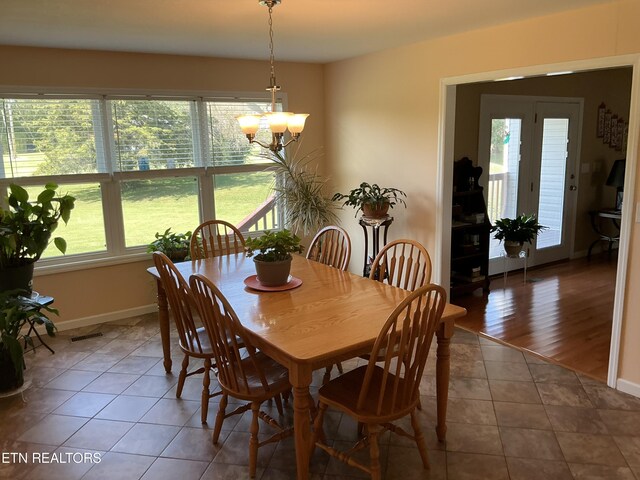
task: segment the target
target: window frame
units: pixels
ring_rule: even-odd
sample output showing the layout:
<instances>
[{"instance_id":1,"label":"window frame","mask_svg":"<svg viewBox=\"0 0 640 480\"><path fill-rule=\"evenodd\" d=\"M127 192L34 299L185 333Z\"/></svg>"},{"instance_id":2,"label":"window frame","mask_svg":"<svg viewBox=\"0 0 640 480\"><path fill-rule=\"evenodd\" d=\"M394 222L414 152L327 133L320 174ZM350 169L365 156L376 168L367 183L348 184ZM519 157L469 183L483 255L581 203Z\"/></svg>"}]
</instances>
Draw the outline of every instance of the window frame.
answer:
<instances>
[{"instance_id":1,"label":"window frame","mask_svg":"<svg viewBox=\"0 0 640 480\"><path fill-rule=\"evenodd\" d=\"M126 90L99 91L92 89L51 89L4 87L0 86L0 99L88 99L97 101L101 129L100 134L94 133L97 155L97 173L0 178L0 191L6 192L11 183L17 183L23 186L41 186L52 181L64 190L64 186L81 183L96 183L100 184L106 247L100 251L44 258L36 263L36 274L49 274L140 261L149 257L145 245L127 247L125 241L124 221L120 186L123 181L138 179L153 179L183 177L196 177L198 184L199 222L215 218L214 176L225 174L264 172L271 168L272 164L213 165L208 132L207 102L270 102L268 95L258 92L182 92ZM116 171L116 148L110 100L191 101L195 107L191 109L192 142L195 167L129 171ZM277 211L277 225L284 225L284 210L280 205ZM287 106L287 94L280 92L277 99L285 111ZM6 209L5 195L1 195L0 203Z\"/></svg>"}]
</instances>

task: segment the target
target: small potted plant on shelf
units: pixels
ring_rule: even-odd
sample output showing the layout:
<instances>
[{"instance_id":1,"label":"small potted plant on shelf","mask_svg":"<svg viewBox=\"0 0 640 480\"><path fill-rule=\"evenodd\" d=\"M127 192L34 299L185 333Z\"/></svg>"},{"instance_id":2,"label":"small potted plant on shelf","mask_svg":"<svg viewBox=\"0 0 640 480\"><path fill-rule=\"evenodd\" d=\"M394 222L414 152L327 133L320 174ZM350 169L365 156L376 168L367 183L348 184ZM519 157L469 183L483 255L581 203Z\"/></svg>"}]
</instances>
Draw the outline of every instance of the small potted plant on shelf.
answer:
<instances>
[{"instance_id":1,"label":"small potted plant on shelf","mask_svg":"<svg viewBox=\"0 0 640 480\"><path fill-rule=\"evenodd\" d=\"M192 233L190 230L185 233L177 233L171 232L171 228L169 228L162 233L158 232L155 235L155 240L148 245L147 252L150 253L158 251L163 253L174 262L181 262L188 258L190 250L190 244Z\"/></svg>"},{"instance_id":2,"label":"small potted plant on shelf","mask_svg":"<svg viewBox=\"0 0 640 480\"><path fill-rule=\"evenodd\" d=\"M9 195L7 199L8 209L0 208L0 291L20 289L30 292L32 283L34 264L39 259L50 243L52 234L58 226L61 219L66 224L75 205L75 198L67 194L57 197L57 185L49 182L35 200L31 200L27 191L18 185L10 183L9 190ZM54 237L53 242L57 249L64 254L67 247L66 241L60 237Z\"/></svg>"},{"instance_id":3,"label":"small potted plant on shelf","mask_svg":"<svg viewBox=\"0 0 640 480\"><path fill-rule=\"evenodd\" d=\"M530 242L536 238L539 232L547 228L539 224L535 215L531 215L521 214L514 219L504 218L495 221L495 225L491 228L491 232L496 232L494 236L498 241L504 241L504 247L507 255L513 256L517 255L521 252L525 242Z\"/></svg>"},{"instance_id":4,"label":"small potted plant on shelf","mask_svg":"<svg viewBox=\"0 0 640 480\"><path fill-rule=\"evenodd\" d=\"M350 206L356 208L356 217L358 211L362 211L363 215L370 218L384 218L387 214L388 210L398 204L403 204L406 208L406 203L403 197L406 197L406 193L396 188L390 187L381 188L376 184L369 184L363 181L358 188L352 190L347 194L336 193L331 200L338 201L345 200L342 206Z\"/></svg>"},{"instance_id":5,"label":"small potted plant on shelf","mask_svg":"<svg viewBox=\"0 0 640 480\"><path fill-rule=\"evenodd\" d=\"M300 243L300 238L288 230L284 229L276 232L267 231L261 236L255 238L247 237L245 247L248 258L254 256L257 278L260 283L265 286L278 286L285 285L289 280L289 276L292 258L291 253L302 253L304 247Z\"/></svg>"},{"instance_id":6,"label":"small potted plant on shelf","mask_svg":"<svg viewBox=\"0 0 640 480\"><path fill-rule=\"evenodd\" d=\"M33 343L30 337L22 333L22 328L28 324L44 325L49 336L54 336L55 327L49 318L42 312L59 313L53 308L39 304L30 298L19 296L20 291L6 291L0 293L0 392L4 392L19 388L24 384L24 370L25 366L22 342L33 347Z\"/></svg>"}]
</instances>

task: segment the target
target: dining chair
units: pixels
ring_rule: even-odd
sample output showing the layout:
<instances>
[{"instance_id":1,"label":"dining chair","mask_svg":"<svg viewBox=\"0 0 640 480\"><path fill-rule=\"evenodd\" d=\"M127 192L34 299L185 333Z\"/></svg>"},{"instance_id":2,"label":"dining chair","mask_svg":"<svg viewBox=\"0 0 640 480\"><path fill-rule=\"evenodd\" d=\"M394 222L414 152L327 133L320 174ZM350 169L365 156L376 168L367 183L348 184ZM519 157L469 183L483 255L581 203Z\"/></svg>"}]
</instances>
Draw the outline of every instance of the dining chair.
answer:
<instances>
[{"instance_id":1,"label":"dining chair","mask_svg":"<svg viewBox=\"0 0 640 480\"><path fill-rule=\"evenodd\" d=\"M346 271L349 264L351 253L351 244L349 236L345 230L337 226L327 226L318 231L314 237L307 252L306 258L316 261L320 263ZM329 381L333 365L326 366L323 384ZM341 363L337 363L336 366L340 374L344 373Z\"/></svg>"},{"instance_id":2,"label":"dining chair","mask_svg":"<svg viewBox=\"0 0 640 480\"><path fill-rule=\"evenodd\" d=\"M347 270L349 264L351 253L351 244L349 236L345 230L337 226L327 226L318 231L314 237L308 249L306 258L337 268L343 271Z\"/></svg>"},{"instance_id":3,"label":"dining chair","mask_svg":"<svg viewBox=\"0 0 640 480\"><path fill-rule=\"evenodd\" d=\"M179 346L184 355L176 390L176 397L180 398L187 377L198 374L204 373L201 401L201 423L206 423L207 419L209 399L214 396L222 394L219 392L210 394L210 373L214 356L209 339L203 326L198 327L195 314L197 310L191 298L189 286L171 260L164 254L160 252L153 252L153 259L160 276L161 285L166 294L168 302L179 335ZM204 359L204 366L188 373L190 357Z\"/></svg>"},{"instance_id":4,"label":"dining chair","mask_svg":"<svg viewBox=\"0 0 640 480\"><path fill-rule=\"evenodd\" d=\"M360 367L336 378L319 389L319 411L314 423L313 445L321 448L331 455L370 474L373 480L381 479L378 439L385 430L413 439L416 443L424 468L429 469L428 455L425 440L420 428L416 411L419 401L419 387L434 334L439 324L446 302L446 293L442 287L435 285L426 285L415 290L399 304L389 316L376 339L368 365ZM332 407L353 417L366 427L366 435L350 451L342 452L327 444L323 430L323 418L328 407ZM370 450L370 466L363 465L353 458L352 454L368 445ZM410 416L413 435L392 423L408 415ZM383 366L376 365L376 359L382 351L386 352Z\"/></svg>"},{"instance_id":5,"label":"dining chair","mask_svg":"<svg viewBox=\"0 0 640 480\"><path fill-rule=\"evenodd\" d=\"M369 278L383 282L403 289L412 291L430 282L432 269L431 259L428 252L424 246L416 241L408 239L400 239L387 243L378 254L372 264Z\"/></svg>"},{"instance_id":6,"label":"dining chair","mask_svg":"<svg viewBox=\"0 0 640 480\"><path fill-rule=\"evenodd\" d=\"M280 397L291 389L287 369L258 350L252 345L234 310L220 291L211 281L202 275L197 274L190 277L191 292L208 335L216 362L218 373L218 380L222 393L212 438L215 445L218 441L224 419L251 409L252 417L250 429L249 456L250 477L255 478L258 448L266 444L278 441L294 433L292 428L285 429L274 419L260 410L260 406L265 400L274 399L279 405ZM264 441L258 441L259 418L279 431ZM229 413L225 413L229 396L249 402ZM246 352L240 353L240 341Z\"/></svg>"},{"instance_id":7,"label":"dining chair","mask_svg":"<svg viewBox=\"0 0 640 480\"><path fill-rule=\"evenodd\" d=\"M228 222L221 220L210 220L201 224L194 230L190 244L190 251L191 259L195 260L218 256L231 253L239 253L244 250L245 240L243 234L233 225Z\"/></svg>"}]
</instances>

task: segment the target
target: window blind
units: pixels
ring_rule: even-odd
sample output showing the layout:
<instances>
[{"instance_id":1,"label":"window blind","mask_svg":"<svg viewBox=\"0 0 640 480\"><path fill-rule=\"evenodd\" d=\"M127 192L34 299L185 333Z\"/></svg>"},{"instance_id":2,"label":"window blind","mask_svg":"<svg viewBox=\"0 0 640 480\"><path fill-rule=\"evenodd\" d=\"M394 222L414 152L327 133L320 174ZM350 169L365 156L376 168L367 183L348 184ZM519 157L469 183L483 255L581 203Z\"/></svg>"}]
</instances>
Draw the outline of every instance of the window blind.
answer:
<instances>
[{"instance_id":1,"label":"window blind","mask_svg":"<svg viewBox=\"0 0 640 480\"><path fill-rule=\"evenodd\" d=\"M102 125L99 100L86 99L38 99L0 99L0 178L29 177L39 175L60 175L90 173L96 173L104 170L102 147L96 148L96 142L102 141Z\"/></svg>"}]
</instances>

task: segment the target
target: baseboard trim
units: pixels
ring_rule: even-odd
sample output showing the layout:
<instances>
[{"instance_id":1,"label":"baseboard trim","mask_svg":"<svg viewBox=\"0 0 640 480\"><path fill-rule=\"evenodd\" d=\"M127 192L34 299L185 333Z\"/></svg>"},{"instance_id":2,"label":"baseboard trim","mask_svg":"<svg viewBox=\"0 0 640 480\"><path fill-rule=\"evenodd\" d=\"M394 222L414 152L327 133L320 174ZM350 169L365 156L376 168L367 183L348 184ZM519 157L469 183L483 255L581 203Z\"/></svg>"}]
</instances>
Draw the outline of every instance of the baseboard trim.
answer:
<instances>
[{"instance_id":1,"label":"baseboard trim","mask_svg":"<svg viewBox=\"0 0 640 480\"><path fill-rule=\"evenodd\" d=\"M55 324L58 331L63 331L83 327L100 324L155 312L157 309L157 304L151 304L138 307L110 312L71 320L62 322L55 322L55 315L51 316L50 317Z\"/></svg>"},{"instance_id":2,"label":"baseboard trim","mask_svg":"<svg viewBox=\"0 0 640 480\"><path fill-rule=\"evenodd\" d=\"M618 379L616 385L617 389L623 392L640 398L640 384L639 384L622 379Z\"/></svg>"}]
</instances>

